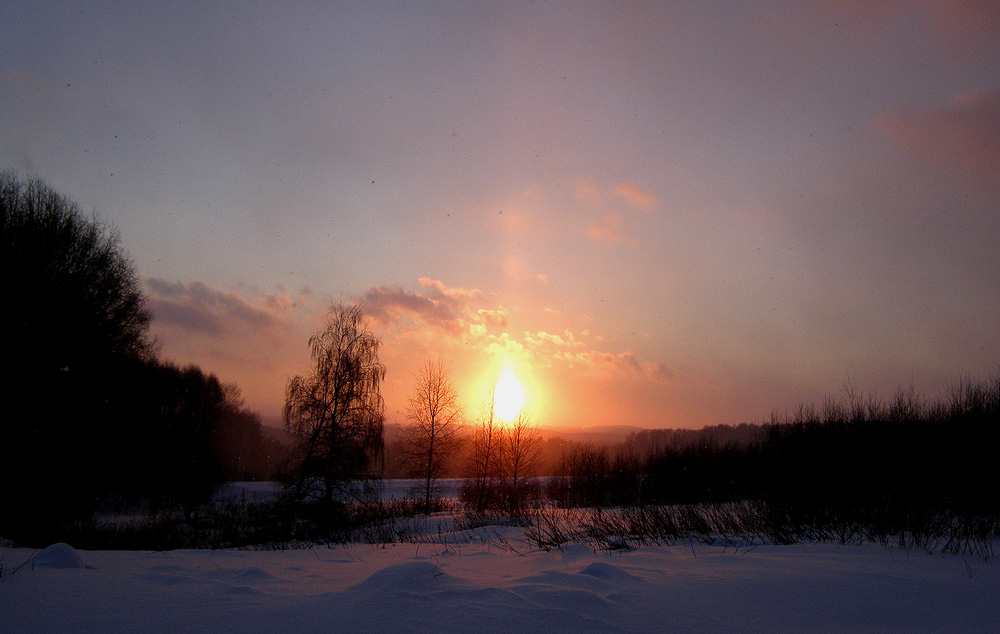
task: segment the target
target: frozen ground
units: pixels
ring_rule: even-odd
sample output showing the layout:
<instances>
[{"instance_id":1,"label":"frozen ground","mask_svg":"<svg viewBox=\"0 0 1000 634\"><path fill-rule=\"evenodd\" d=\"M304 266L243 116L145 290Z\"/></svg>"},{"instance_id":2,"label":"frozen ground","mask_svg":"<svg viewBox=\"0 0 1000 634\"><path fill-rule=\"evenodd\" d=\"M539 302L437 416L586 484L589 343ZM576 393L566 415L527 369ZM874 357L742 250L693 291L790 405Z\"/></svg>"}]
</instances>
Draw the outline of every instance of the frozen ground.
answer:
<instances>
[{"instance_id":1,"label":"frozen ground","mask_svg":"<svg viewBox=\"0 0 1000 634\"><path fill-rule=\"evenodd\" d=\"M62 545L39 552L0 547L4 578L0 583L0 633L15 634L30 632L166 632L517 632L825 632L996 632L1000 621L1000 563L993 561L864 546L809 545L756 547L748 551L686 543L667 548L649 547L626 553L601 553L576 543L549 553L530 551L517 528L493 528L453 535L454 545L404 544L389 547L357 546L269 552L223 551L121 552L77 551Z\"/></svg>"}]
</instances>

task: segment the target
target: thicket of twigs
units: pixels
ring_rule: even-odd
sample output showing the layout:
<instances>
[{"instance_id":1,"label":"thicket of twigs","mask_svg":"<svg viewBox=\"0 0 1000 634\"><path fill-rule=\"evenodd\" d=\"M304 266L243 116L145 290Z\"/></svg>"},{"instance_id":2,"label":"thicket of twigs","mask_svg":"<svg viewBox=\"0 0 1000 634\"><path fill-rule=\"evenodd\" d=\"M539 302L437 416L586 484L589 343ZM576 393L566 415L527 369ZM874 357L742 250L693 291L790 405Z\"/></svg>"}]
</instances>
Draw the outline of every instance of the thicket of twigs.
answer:
<instances>
[{"instance_id":1,"label":"thicket of twigs","mask_svg":"<svg viewBox=\"0 0 1000 634\"><path fill-rule=\"evenodd\" d=\"M566 455L562 475L549 482L548 497L556 507L583 511L540 513L534 533L541 546L555 545L568 534L581 535L604 546L670 542L689 535L708 540L786 543L810 541L870 542L991 556L993 543L1000 535L1000 490L996 486L995 453L1000 442L1000 377L988 383L961 382L942 402L923 402L915 393L900 391L889 401L847 393L846 402L827 401L821 408L803 407L791 415L775 416L744 441L720 443L708 432L690 442L649 448L641 453L628 443L615 448L588 447Z\"/></svg>"}]
</instances>

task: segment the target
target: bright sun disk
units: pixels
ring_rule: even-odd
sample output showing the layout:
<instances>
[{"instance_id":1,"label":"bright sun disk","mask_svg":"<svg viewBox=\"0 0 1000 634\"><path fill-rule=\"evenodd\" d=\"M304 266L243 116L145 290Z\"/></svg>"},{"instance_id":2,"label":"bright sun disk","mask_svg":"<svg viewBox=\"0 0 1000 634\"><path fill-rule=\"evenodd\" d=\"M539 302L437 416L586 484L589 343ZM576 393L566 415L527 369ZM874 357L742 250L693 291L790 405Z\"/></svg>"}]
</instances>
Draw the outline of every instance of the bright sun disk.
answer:
<instances>
[{"instance_id":1,"label":"bright sun disk","mask_svg":"<svg viewBox=\"0 0 1000 634\"><path fill-rule=\"evenodd\" d=\"M508 368L497 382L494 395L494 411L500 419L510 421L516 418L524 404L525 398L523 390L512 371Z\"/></svg>"}]
</instances>

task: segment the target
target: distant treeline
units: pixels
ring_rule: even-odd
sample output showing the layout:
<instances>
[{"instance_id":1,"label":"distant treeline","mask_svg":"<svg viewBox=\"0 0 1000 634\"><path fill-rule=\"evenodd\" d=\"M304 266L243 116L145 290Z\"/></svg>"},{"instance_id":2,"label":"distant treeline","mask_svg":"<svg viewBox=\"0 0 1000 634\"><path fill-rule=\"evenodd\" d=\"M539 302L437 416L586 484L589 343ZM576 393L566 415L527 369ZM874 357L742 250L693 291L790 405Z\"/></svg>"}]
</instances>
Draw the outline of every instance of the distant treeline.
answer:
<instances>
[{"instance_id":1,"label":"distant treeline","mask_svg":"<svg viewBox=\"0 0 1000 634\"><path fill-rule=\"evenodd\" d=\"M758 434L760 427L756 425L741 424L736 426L718 425L695 430L689 429L647 429L625 434L626 439L621 442L610 440L617 435L608 432L606 441L578 440L576 436L602 436L597 433L577 434L539 430L540 440L537 467L533 475L542 476L566 475L566 463L570 456L601 450L607 457L623 452L634 454L646 454L668 448L690 447L710 442L715 444L748 443ZM404 459L406 455L406 441L398 426L387 425L385 431L385 467L382 475L386 478L409 478L411 474ZM472 450L472 426L465 426L456 437L458 448L449 458L443 477L456 478L473 476L468 467L470 454Z\"/></svg>"},{"instance_id":2,"label":"distant treeline","mask_svg":"<svg viewBox=\"0 0 1000 634\"><path fill-rule=\"evenodd\" d=\"M843 518L851 514L942 512L989 514L1000 511L996 458L1000 437L1000 380L983 383L962 382L941 402L925 402L912 392L900 392L890 401L848 395L845 402L827 400L820 408L804 406L792 415L776 416L764 425L717 426L690 432L659 430L644 431L615 446L572 447L564 456L558 474L548 492L552 500L563 507L679 504L755 500L815 518L818 513Z\"/></svg>"},{"instance_id":3,"label":"distant treeline","mask_svg":"<svg viewBox=\"0 0 1000 634\"><path fill-rule=\"evenodd\" d=\"M259 415L244 408L236 385L221 383L217 377L191 365L184 367L156 360L140 365L129 379L126 393L130 395L125 412L125 425L118 432L132 450L122 456L122 476L109 482L115 491L128 499L145 498L156 504L190 504L204 501L218 483L232 481L257 481L274 479L287 450L283 444L265 435Z\"/></svg>"},{"instance_id":4,"label":"distant treeline","mask_svg":"<svg viewBox=\"0 0 1000 634\"><path fill-rule=\"evenodd\" d=\"M111 382L115 389L90 389L91 379L70 377L53 387L57 396L45 407L44 416L30 417L25 410L6 431L4 439L11 451L5 452L4 517L0 524L6 537L39 536L67 519L87 516L95 510L111 511L139 504L148 513L179 507L187 512L208 499L218 484L232 480L272 480L288 448L265 435L258 415L243 408L238 390L195 366L181 367L155 359L129 360L103 367L94 380Z\"/></svg>"}]
</instances>

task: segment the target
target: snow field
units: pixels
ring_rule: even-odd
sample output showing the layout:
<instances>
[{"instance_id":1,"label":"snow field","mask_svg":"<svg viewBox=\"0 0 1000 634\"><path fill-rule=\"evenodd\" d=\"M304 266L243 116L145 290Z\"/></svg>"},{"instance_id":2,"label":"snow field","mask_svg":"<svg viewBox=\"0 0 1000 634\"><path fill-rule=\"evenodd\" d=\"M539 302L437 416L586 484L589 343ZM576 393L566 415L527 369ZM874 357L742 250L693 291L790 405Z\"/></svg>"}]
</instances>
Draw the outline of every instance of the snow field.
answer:
<instances>
[{"instance_id":1,"label":"snow field","mask_svg":"<svg viewBox=\"0 0 1000 634\"><path fill-rule=\"evenodd\" d=\"M497 632L995 632L1000 619L1000 567L997 562L868 546L803 545L761 546L744 551L689 542L670 547L648 547L625 553L604 553L574 542L551 552L530 551L520 528L487 527L488 531L468 531L465 543L343 547L280 551L179 551L163 552L75 551L67 545L38 552L0 547L5 571L21 566L0 583L0 633L13 634L32 632ZM50 560L70 566L46 566Z\"/></svg>"}]
</instances>

